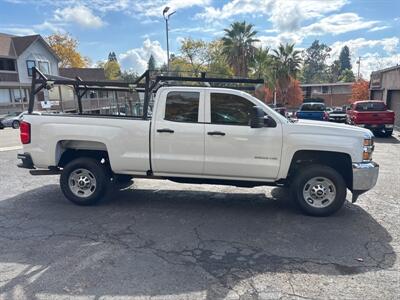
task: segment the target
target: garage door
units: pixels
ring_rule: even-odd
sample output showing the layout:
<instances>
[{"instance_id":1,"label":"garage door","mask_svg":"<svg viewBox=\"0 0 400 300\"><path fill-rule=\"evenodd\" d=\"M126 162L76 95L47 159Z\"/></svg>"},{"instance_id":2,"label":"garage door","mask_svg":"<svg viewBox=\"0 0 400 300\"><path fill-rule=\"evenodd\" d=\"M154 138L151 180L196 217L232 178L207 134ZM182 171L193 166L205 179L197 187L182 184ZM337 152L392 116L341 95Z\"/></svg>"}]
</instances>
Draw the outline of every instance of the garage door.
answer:
<instances>
[{"instance_id":1,"label":"garage door","mask_svg":"<svg viewBox=\"0 0 400 300\"><path fill-rule=\"evenodd\" d=\"M392 91L388 91L387 106L388 104L389 109L394 111L395 115L395 127L396 125L397 129L400 129L400 90L390 90Z\"/></svg>"}]
</instances>

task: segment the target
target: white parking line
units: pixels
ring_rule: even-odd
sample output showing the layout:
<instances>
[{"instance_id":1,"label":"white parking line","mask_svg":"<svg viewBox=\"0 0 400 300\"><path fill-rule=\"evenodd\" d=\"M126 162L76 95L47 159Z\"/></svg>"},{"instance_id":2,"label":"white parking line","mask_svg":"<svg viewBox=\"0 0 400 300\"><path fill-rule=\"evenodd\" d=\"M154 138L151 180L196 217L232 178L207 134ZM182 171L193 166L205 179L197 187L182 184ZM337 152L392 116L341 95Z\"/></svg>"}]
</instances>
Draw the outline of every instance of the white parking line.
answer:
<instances>
[{"instance_id":1,"label":"white parking line","mask_svg":"<svg viewBox=\"0 0 400 300\"><path fill-rule=\"evenodd\" d=\"M11 146L9 147L4 147L0 148L0 152L2 152L7 151L18 150L22 149L22 146Z\"/></svg>"}]
</instances>

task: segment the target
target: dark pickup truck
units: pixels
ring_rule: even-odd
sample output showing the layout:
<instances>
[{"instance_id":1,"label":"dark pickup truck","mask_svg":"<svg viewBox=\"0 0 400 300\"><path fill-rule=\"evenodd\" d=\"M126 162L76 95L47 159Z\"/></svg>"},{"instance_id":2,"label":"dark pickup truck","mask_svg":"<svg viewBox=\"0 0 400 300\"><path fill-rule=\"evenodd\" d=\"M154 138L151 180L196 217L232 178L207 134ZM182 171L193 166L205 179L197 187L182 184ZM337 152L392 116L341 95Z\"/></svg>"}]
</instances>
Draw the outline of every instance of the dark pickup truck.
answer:
<instances>
[{"instance_id":1,"label":"dark pickup truck","mask_svg":"<svg viewBox=\"0 0 400 300\"><path fill-rule=\"evenodd\" d=\"M393 132L395 115L393 111L388 110L386 105L383 101L369 100L359 101L353 103L350 108L347 112L347 123L353 125L366 128L371 130L376 136L380 136L387 137L391 136Z\"/></svg>"},{"instance_id":2,"label":"dark pickup truck","mask_svg":"<svg viewBox=\"0 0 400 300\"><path fill-rule=\"evenodd\" d=\"M310 102L308 103L303 103L300 108L296 113L295 116L299 119L307 119L312 120L325 121L329 120L329 115L326 111L326 107L324 103L316 102Z\"/></svg>"}]
</instances>

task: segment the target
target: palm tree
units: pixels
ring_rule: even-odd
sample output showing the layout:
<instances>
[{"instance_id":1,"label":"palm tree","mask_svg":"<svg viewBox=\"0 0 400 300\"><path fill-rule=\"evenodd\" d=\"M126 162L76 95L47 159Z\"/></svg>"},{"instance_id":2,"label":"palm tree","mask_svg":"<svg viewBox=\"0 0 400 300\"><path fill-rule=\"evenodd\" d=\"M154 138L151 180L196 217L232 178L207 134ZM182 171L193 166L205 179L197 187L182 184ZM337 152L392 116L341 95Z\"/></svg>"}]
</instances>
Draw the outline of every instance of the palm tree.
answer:
<instances>
[{"instance_id":1,"label":"palm tree","mask_svg":"<svg viewBox=\"0 0 400 300\"><path fill-rule=\"evenodd\" d=\"M260 48L256 48L252 59L249 65L253 74L256 78L260 78L265 77L269 70L270 66L272 62L272 58L268 51L270 50L268 47L264 49L261 46Z\"/></svg>"},{"instance_id":2,"label":"palm tree","mask_svg":"<svg viewBox=\"0 0 400 300\"><path fill-rule=\"evenodd\" d=\"M227 58L229 65L233 68L235 75L244 77L247 76L249 69L249 64L254 54L255 50L254 42L260 41L254 37L257 33L257 31L253 30L253 24L248 24L244 21L242 22L235 22L231 24L229 29L224 29L226 35L222 38L223 46L223 53Z\"/></svg>"},{"instance_id":3,"label":"palm tree","mask_svg":"<svg viewBox=\"0 0 400 300\"><path fill-rule=\"evenodd\" d=\"M285 44L287 45L280 44L278 49L274 50L273 57L273 66L275 77L276 83L282 92L283 100L285 102L287 102L286 95L291 83L293 79L296 79L297 75L300 70L302 60L300 56L301 52L297 50L294 50L294 44Z\"/></svg>"}]
</instances>

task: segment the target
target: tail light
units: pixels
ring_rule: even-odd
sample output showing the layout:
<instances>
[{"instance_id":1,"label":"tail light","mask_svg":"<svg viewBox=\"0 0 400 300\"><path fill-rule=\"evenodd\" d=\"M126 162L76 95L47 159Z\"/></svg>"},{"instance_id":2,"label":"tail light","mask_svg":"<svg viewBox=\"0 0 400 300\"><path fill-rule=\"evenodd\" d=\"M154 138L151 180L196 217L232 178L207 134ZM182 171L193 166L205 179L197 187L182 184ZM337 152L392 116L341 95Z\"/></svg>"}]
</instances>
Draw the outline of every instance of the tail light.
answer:
<instances>
[{"instance_id":1,"label":"tail light","mask_svg":"<svg viewBox=\"0 0 400 300\"><path fill-rule=\"evenodd\" d=\"M30 123L23 121L20 124L20 139L22 144L29 144L31 141L31 128Z\"/></svg>"}]
</instances>

